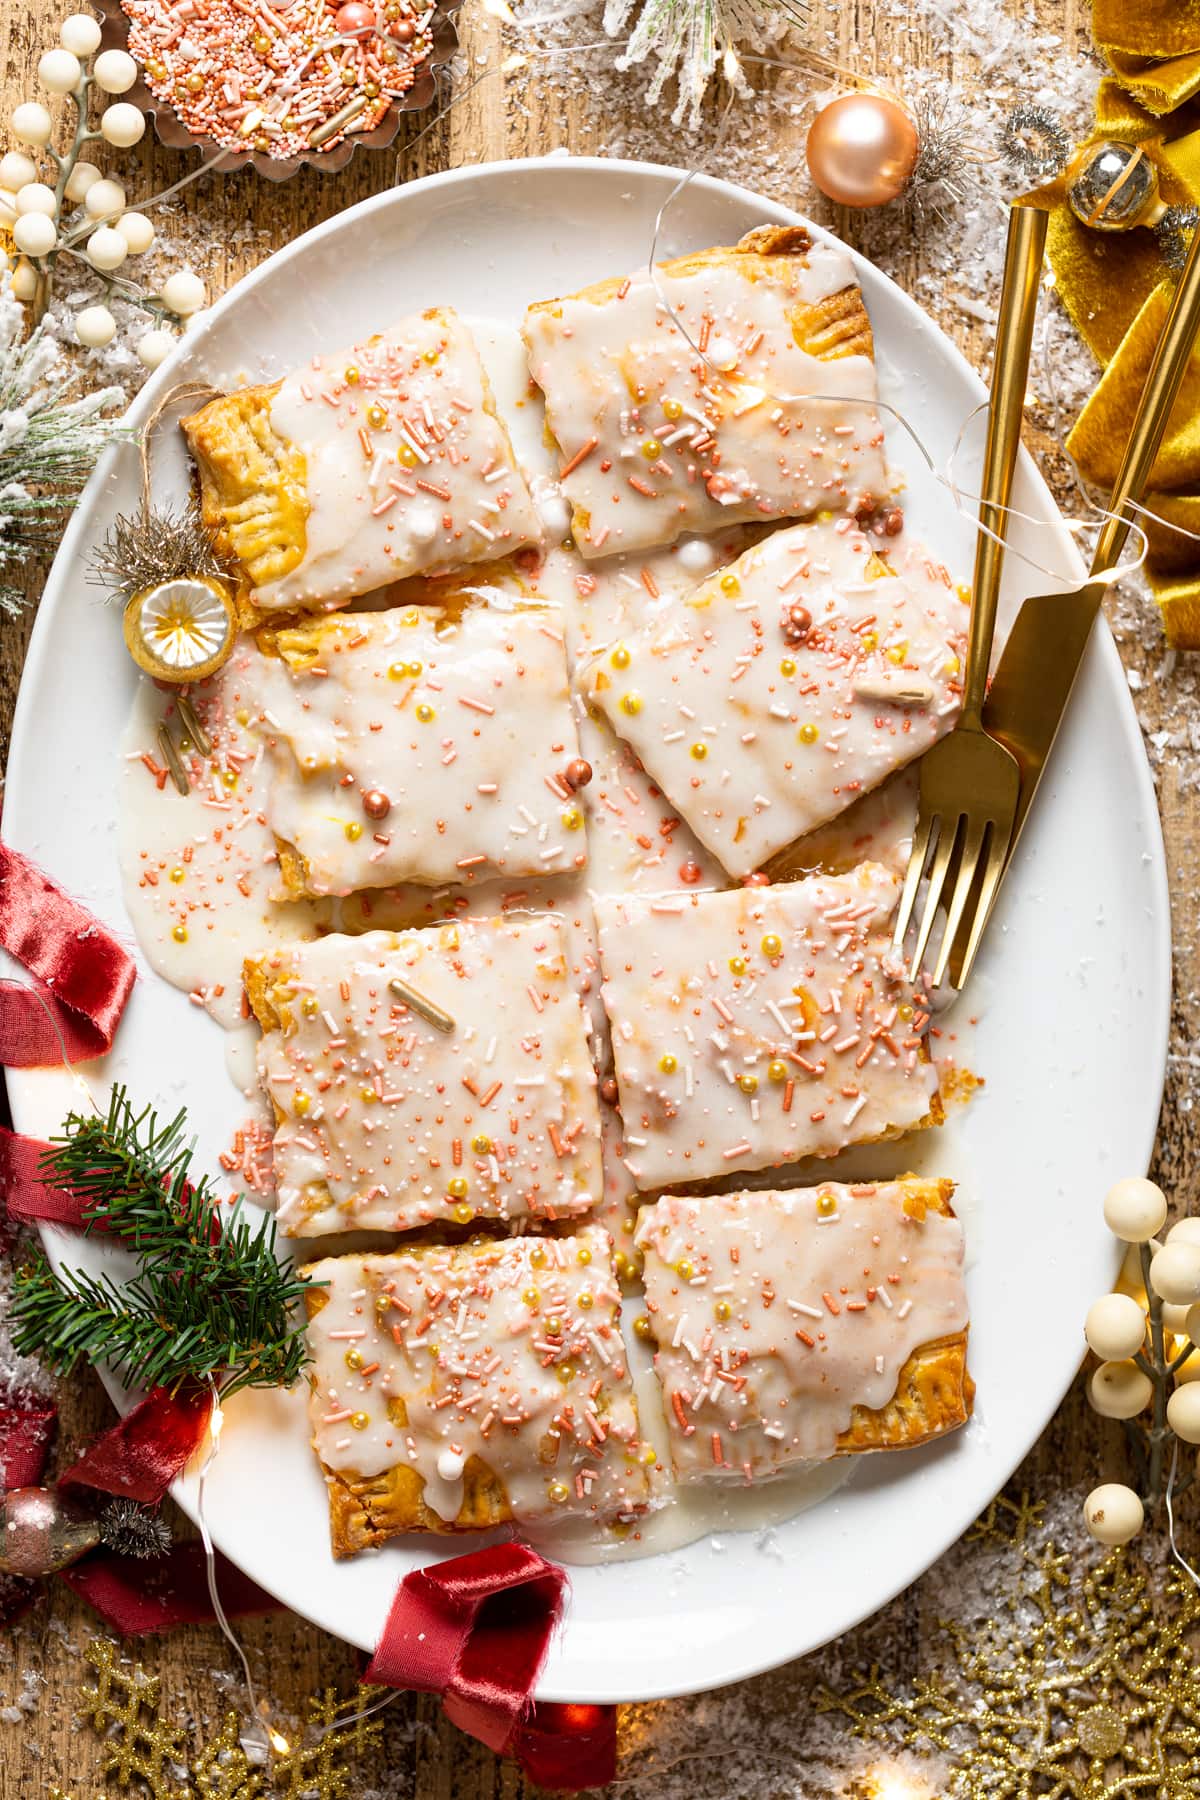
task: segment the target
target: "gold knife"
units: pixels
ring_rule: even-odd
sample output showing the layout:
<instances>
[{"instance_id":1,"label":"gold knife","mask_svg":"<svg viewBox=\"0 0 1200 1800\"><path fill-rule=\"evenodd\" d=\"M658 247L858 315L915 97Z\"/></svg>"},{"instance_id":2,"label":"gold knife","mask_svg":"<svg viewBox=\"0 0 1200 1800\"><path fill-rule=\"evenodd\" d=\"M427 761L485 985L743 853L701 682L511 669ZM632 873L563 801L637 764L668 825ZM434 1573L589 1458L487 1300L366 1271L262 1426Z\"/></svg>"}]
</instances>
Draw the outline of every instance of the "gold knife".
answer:
<instances>
[{"instance_id":1,"label":"gold knife","mask_svg":"<svg viewBox=\"0 0 1200 1800\"><path fill-rule=\"evenodd\" d=\"M1098 578L1116 566L1131 525L1124 509L1143 493L1185 374L1200 324L1200 232L1198 228L1160 336L1109 503L1110 514L1098 538L1087 585L1075 591L1029 598L1022 604L991 683L982 718L986 730L1010 750L1021 768L1021 790L1004 871L1008 868L1050 754L1108 584ZM967 937L961 931L951 959L951 981L958 987Z\"/></svg>"}]
</instances>

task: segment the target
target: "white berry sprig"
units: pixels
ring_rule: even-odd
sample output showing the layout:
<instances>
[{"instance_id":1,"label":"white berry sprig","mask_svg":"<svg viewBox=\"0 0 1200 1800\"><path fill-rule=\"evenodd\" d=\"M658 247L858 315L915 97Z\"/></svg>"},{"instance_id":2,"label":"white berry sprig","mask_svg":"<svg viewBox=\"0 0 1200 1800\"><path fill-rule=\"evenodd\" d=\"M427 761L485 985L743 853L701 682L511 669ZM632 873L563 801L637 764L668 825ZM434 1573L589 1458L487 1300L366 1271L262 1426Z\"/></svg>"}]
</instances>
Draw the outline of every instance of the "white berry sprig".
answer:
<instances>
[{"instance_id":1,"label":"white berry sprig","mask_svg":"<svg viewBox=\"0 0 1200 1800\"><path fill-rule=\"evenodd\" d=\"M12 293L40 318L46 310L61 257L83 260L102 279L103 300L84 306L75 316L75 334L82 345L100 349L114 337L117 323L106 301L117 296L143 309L156 325L137 341L136 352L146 368L156 368L173 349L177 332L204 307L205 289L202 280L186 267L169 276L156 293L118 272L130 258L144 255L155 242L155 227L146 213L129 207L123 184L83 157L84 148L101 141L118 150L135 146L145 133L146 121L139 108L116 97L128 91L137 77L137 64L127 52L117 49L100 50L101 27L91 14L78 13L61 22L58 45L44 52L37 65L37 78L44 92L73 102L75 127L69 145L61 151L52 143L53 119L41 100L24 100L11 113L11 130L22 147L0 156L0 226L8 227L20 259L12 275ZM88 122L89 98L94 88L107 98L96 130Z\"/></svg>"},{"instance_id":2,"label":"white berry sprig","mask_svg":"<svg viewBox=\"0 0 1200 1800\"><path fill-rule=\"evenodd\" d=\"M1168 1454L1175 1442L1200 1443L1200 1217L1183 1217L1159 1240L1169 1207L1161 1188L1145 1178L1127 1178L1111 1188L1104 1202L1105 1220L1115 1236L1129 1245L1119 1291L1099 1297L1088 1311L1084 1329L1088 1346L1101 1360L1088 1381L1088 1398L1097 1413L1124 1421L1137 1468L1138 1490L1122 1483L1106 1483L1091 1491L1084 1504L1085 1523L1093 1538L1106 1545L1122 1544L1133 1538L1168 1493Z\"/></svg>"}]
</instances>

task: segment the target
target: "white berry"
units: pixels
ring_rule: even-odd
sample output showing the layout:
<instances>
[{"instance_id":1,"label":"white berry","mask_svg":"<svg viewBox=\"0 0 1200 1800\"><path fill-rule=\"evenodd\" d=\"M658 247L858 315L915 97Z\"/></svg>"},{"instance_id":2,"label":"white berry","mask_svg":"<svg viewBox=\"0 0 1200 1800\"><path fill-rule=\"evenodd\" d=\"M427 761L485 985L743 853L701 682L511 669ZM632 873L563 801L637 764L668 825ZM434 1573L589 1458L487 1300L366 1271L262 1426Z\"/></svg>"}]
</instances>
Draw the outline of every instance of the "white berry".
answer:
<instances>
[{"instance_id":1,"label":"white berry","mask_svg":"<svg viewBox=\"0 0 1200 1800\"><path fill-rule=\"evenodd\" d=\"M131 211L125 213L115 222L116 228L125 240L129 253L137 255L144 254L154 242L155 234L153 223L145 214Z\"/></svg>"},{"instance_id":2,"label":"white berry","mask_svg":"<svg viewBox=\"0 0 1200 1800\"><path fill-rule=\"evenodd\" d=\"M12 226L13 238L17 248L28 256L39 257L47 255L53 250L57 240L57 231L54 222L44 214L35 212L17 218Z\"/></svg>"},{"instance_id":3,"label":"white berry","mask_svg":"<svg viewBox=\"0 0 1200 1800\"><path fill-rule=\"evenodd\" d=\"M1089 1346L1100 1358L1119 1361L1131 1357L1142 1347L1146 1329L1146 1319L1142 1308L1129 1295L1111 1293L1096 1300L1088 1311L1085 1323L1085 1335Z\"/></svg>"},{"instance_id":4,"label":"white berry","mask_svg":"<svg viewBox=\"0 0 1200 1800\"><path fill-rule=\"evenodd\" d=\"M86 255L96 269L110 272L120 266L128 256L128 247L124 238L115 228L106 225L98 228L89 238L86 245Z\"/></svg>"},{"instance_id":5,"label":"white berry","mask_svg":"<svg viewBox=\"0 0 1200 1800\"><path fill-rule=\"evenodd\" d=\"M137 66L130 54L118 49L108 49L97 56L93 68L93 73L98 86L105 92L115 94L124 93L133 85L137 77Z\"/></svg>"},{"instance_id":6,"label":"white berry","mask_svg":"<svg viewBox=\"0 0 1200 1800\"><path fill-rule=\"evenodd\" d=\"M1151 1378L1130 1361L1105 1361L1095 1370L1089 1383L1088 1393L1091 1404L1102 1416L1121 1419L1135 1417L1150 1402L1153 1390Z\"/></svg>"},{"instance_id":7,"label":"white berry","mask_svg":"<svg viewBox=\"0 0 1200 1800\"><path fill-rule=\"evenodd\" d=\"M88 14L73 14L65 19L60 28L59 37L64 47L78 57L90 56L98 47L101 40L100 24Z\"/></svg>"},{"instance_id":8,"label":"white berry","mask_svg":"<svg viewBox=\"0 0 1200 1800\"><path fill-rule=\"evenodd\" d=\"M1200 1245L1200 1215L1191 1215L1181 1218L1172 1225L1166 1236L1166 1243L1183 1242Z\"/></svg>"},{"instance_id":9,"label":"white berry","mask_svg":"<svg viewBox=\"0 0 1200 1800\"><path fill-rule=\"evenodd\" d=\"M177 341L171 332L160 328L149 332L139 339L136 345L136 352L141 362L149 369L156 369L171 353Z\"/></svg>"},{"instance_id":10,"label":"white berry","mask_svg":"<svg viewBox=\"0 0 1200 1800\"><path fill-rule=\"evenodd\" d=\"M75 320L76 335L80 343L90 348L101 348L110 342L116 332L116 321L108 308L102 305L93 305L80 311Z\"/></svg>"},{"instance_id":11,"label":"white berry","mask_svg":"<svg viewBox=\"0 0 1200 1800\"><path fill-rule=\"evenodd\" d=\"M107 142L115 147L128 148L139 142L146 130L146 120L137 107L127 102L117 102L106 109L100 120L101 134Z\"/></svg>"},{"instance_id":12,"label":"white berry","mask_svg":"<svg viewBox=\"0 0 1200 1800\"><path fill-rule=\"evenodd\" d=\"M181 317L185 317L198 311L204 304L206 294L205 285L201 279L190 270L185 269L170 275L164 283L161 291L163 301L169 310Z\"/></svg>"},{"instance_id":13,"label":"white berry","mask_svg":"<svg viewBox=\"0 0 1200 1800\"><path fill-rule=\"evenodd\" d=\"M9 190L0 187L0 225L10 230L17 216L16 196Z\"/></svg>"},{"instance_id":14,"label":"white berry","mask_svg":"<svg viewBox=\"0 0 1200 1800\"><path fill-rule=\"evenodd\" d=\"M14 298L21 302L26 303L32 300L37 292L38 284L38 274L29 262L21 261L12 275L12 291Z\"/></svg>"},{"instance_id":15,"label":"white berry","mask_svg":"<svg viewBox=\"0 0 1200 1800\"><path fill-rule=\"evenodd\" d=\"M57 95L64 95L72 91L79 83L82 73L79 59L67 48L54 48L44 53L39 60L37 73L40 84L50 92Z\"/></svg>"},{"instance_id":16,"label":"white berry","mask_svg":"<svg viewBox=\"0 0 1200 1800\"><path fill-rule=\"evenodd\" d=\"M184 334L192 334L201 326L208 316L208 309L202 308L183 317L181 321L181 328Z\"/></svg>"},{"instance_id":17,"label":"white berry","mask_svg":"<svg viewBox=\"0 0 1200 1800\"><path fill-rule=\"evenodd\" d=\"M1104 1202L1104 1219L1116 1236L1127 1242L1138 1243L1147 1241L1159 1231L1167 1216L1167 1203L1161 1189L1147 1179L1130 1177L1119 1181L1109 1190Z\"/></svg>"},{"instance_id":18,"label":"white berry","mask_svg":"<svg viewBox=\"0 0 1200 1800\"><path fill-rule=\"evenodd\" d=\"M51 116L45 106L38 102L24 102L15 108L11 116L11 126L15 135L20 141L36 147L43 147L48 143L52 130Z\"/></svg>"},{"instance_id":19,"label":"white berry","mask_svg":"<svg viewBox=\"0 0 1200 1800\"><path fill-rule=\"evenodd\" d=\"M1176 1388L1169 1398L1167 1404L1167 1422L1173 1432L1185 1442L1193 1444L1200 1443L1200 1384L1192 1382Z\"/></svg>"},{"instance_id":20,"label":"white berry","mask_svg":"<svg viewBox=\"0 0 1200 1800\"><path fill-rule=\"evenodd\" d=\"M1106 1483L1095 1488L1084 1502L1084 1517L1088 1531L1097 1542L1109 1546L1124 1544L1137 1535L1144 1522L1144 1508L1139 1496L1129 1487L1119 1483Z\"/></svg>"},{"instance_id":21,"label":"white berry","mask_svg":"<svg viewBox=\"0 0 1200 1800\"><path fill-rule=\"evenodd\" d=\"M1175 1372L1174 1379L1177 1384L1186 1384L1200 1380L1200 1349L1192 1352L1187 1359Z\"/></svg>"},{"instance_id":22,"label":"white berry","mask_svg":"<svg viewBox=\"0 0 1200 1800\"><path fill-rule=\"evenodd\" d=\"M57 211L57 203L54 191L49 185L35 180L24 185L15 195L15 209L18 216L33 213L41 213L53 219Z\"/></svg>"},{"instance_id":23,"label":"white berry","mask_svg":"<svg viewBox=\"0 0 1200 1800\"><path fill-rule=\"evenodd\" d=\"M1200 1246L1182 1241L1165 1245L1154 1257L1150 1266L1150 1284L1156 1294L1164 1300L1179 1305L1188 1305L1200 1299Z\"/></svg>"},{"instance_id":24,"label":"white berry","mask_svg":"<svg viewBox=\"0 0 1200 1800\"><path fill-rule=\"evenodd\" d=\"M84 207L89 216L99 219L109 217L120 212L124 208L126 196L121 183L108 178L100 178L88 186L84 199Z\"/></svg>"},{"instance_id":25,"label":"white berry","mask_svg":"<svg viewBox=\"0 0 1200 1800\"><path fill-rule=\"evenodd\" d=\"M35 162L21 151L9 151L0 160L0 187L15 191L37 179L37 170Z\"/></svg>"},{"instance_id":26,"label":"white berry","mask_svg":"<svg viewBox=\"0 0 1200 1800\"><path fill-rule=\"evenodd\" d=\"M75 203L83 202L91 187L102 178L102 173L96 165L86 161L79 161L75 165L67 179L64 190L66 199Z\"/></svg>"}]
</instances>

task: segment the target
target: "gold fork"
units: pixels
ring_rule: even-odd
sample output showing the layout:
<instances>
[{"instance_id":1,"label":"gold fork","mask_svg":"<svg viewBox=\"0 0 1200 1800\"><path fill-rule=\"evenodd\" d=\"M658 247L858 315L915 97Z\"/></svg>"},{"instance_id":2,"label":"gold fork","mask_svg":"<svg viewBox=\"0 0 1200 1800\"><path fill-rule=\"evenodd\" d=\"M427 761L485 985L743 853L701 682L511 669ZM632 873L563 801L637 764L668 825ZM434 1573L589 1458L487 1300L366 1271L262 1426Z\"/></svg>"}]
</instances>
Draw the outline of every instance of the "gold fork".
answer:
<instances>
[{"instance_id":1,"label":"gold fork","mask_svg":"<svg viewBox=\"0 0 1200 1800\"><path fill-rule=\"evenodd\" d=\"M1047 219L1041 209L1013 207L1010 216L988 415L963 698L957 726L921 760L918 814L894 932L895 950L902 951L922 876L930 862L926 899L911 965L911 979L919 972L952 864L957 865L932 984L940 985L956 934L978 914L984 917L1002 874L1020 795L1020 768L1012 753L984 730L982 716L1004 550L1008 508L1018 450Z\"/></svg>"}]
</instances>

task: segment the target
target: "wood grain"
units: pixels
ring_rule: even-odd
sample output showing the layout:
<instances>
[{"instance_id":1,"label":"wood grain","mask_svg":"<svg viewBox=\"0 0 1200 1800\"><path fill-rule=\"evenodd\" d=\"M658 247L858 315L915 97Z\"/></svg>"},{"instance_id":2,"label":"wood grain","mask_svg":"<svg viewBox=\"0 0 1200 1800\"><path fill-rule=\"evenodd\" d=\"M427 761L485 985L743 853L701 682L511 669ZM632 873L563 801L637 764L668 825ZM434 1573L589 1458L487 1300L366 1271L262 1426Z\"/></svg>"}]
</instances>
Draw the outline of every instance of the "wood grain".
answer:
<instances>
[{"instance_id":1,"label":"wood grain","mask_svg":"<svg viewBox=\"0 0 1200 1800\"><path fill-rule=\"evenodd\" d=\"M593 55L594 82L561 86L530 68L508 80L487 78L433 125L410 121L396 153L360 154L336 177L304 172L283 186L245 175L205 178L182 195L183 213L210 246L205 271L215 292L229 286L273 248L396 180L468 163L540 153L562 144L586 152L605 142L615 108L625 108L630 131L646 131L636 82L606 79L607 58ZM0 1800L35 1800L55 1781L82 1800L101 1787L102 1747L92 1732L77 1727L81 1647L93 1629L91 1614L58 1582L0 1649L0 1705L13 1701L26 1677L35 1677L32 1716L0 1725ZM1186 748L1164 753L1161 793L1177 940L1176 1051L1167 1086L1156 1167L1182 1208L1196 1205L1200 1163L1191 1069L1183 1052L1200 1030L1197 851L1200 801L1184 760ZM362 1761L349 1790L426 1800L516 1799L526 1788L519 1775L446 1725L430 1700L401 1697L390 1710L383 1749ZM281 1615L241 1627L261 1691L273 1697L283 1729L293 1736L304 1698L326 1684L348 1693L359 1674L357 1654L294 1617ZM194 1629L130 1647L161 1678L172 1716L201 1734L239 1694L234 1658L215 1630ZM894 0L849 0L824 15L837 40L832 55L853 66L890 70L893 55L960 82L970 75L928 39L906 28ZM1102 1470L1120 1473L1118 1436L1089 1413L1075 1393L1031 1456L1021 1479L1040 1494L1090 1486ZM0 116L27 93L36 59L65 6L31 0L28 7L6 6L0 16ZM737 1701L747 1729L794 1720L790 1746L803 1765L803 1713L815 1666L811 1659L742 1685ZM903 1644L897 1681L916 1667L938 1612L936 1572L891 1606L883 1623L854 1635L847 1660L866 1653L884 1627ZM1142 711L1153 726L1170 693L1153 676L1163 654L1156 620L1143 613L1120 643L1127 665L1143 678ZM703 1701L632 1709L622 1721L623 1771L636 1775L659 1725L701 1722ZM91 1376L62 1385L61 1460L111 1415L97 1381ZM468 0L463 22L466 72L459 85L499 64L510 45L500 24ZM0 735L7 735L33 610L21 622L4 622L0 658ZM1086 0L1035 0L1038 23L1062 36L1064 57L1081 55L1086 44ZM141 165L130 192L150 192L179 178L189 164L180 154L146 143L123 162ZM767 187L781 152L796 146L804 121L782 118L757 146ZM736 1764L697 1763L694 1790L707 1796L736 1792ZM947 303L940 322L980 361L978 328ZM853 239L857 221L814 205L811 209ZM1061 484L1065 474L1048 437L1033 437ZM921 268L915 239L900 276L913 284ZM678 136L663 132L662 161L681 156ZM577 27L591 42L601 34L594 18Z\"/></svg>"}]
</instances>

